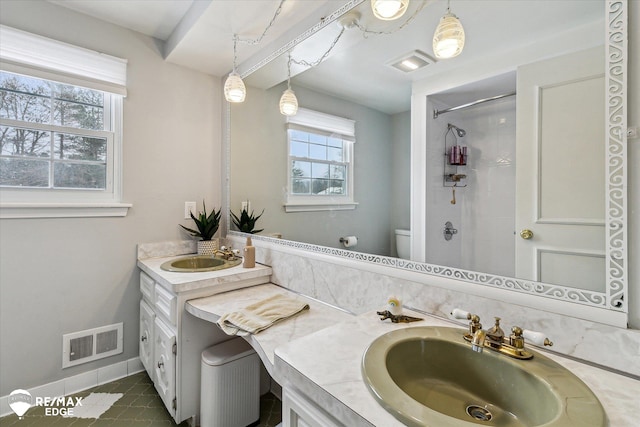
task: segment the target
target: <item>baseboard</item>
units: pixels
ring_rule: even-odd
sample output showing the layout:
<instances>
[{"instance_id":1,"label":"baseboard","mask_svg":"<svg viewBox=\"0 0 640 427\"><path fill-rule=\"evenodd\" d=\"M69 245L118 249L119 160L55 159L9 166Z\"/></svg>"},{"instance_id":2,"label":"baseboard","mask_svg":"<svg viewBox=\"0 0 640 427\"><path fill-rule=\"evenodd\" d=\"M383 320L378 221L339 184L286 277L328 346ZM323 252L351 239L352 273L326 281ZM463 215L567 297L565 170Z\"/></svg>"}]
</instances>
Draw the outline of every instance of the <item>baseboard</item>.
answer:
<instances>
[{"instance_id":1,"label":"baseboard","mask_svg":"<svg viewBox=\"0 0 640 427\"><path fill-rule=\"evenodd\" d=\"M130 359L80 374L69 377L43 385L27 389L32 396L53 397L67 396L87 389L144 371L144 368L138 356ZM0 418L13 413L8 402L8 395L0 397Z\"/></svg>"}]
</instances>

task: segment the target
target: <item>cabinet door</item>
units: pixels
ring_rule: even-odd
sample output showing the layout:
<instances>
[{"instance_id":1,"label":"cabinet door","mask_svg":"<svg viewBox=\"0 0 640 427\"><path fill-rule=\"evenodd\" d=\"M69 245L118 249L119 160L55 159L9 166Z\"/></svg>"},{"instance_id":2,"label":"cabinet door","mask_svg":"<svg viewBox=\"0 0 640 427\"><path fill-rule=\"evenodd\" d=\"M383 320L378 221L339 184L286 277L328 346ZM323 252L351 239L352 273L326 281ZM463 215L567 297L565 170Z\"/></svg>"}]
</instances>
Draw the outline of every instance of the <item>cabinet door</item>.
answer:
<instances>
[{"instance_id":1,"label":"cabinet door","mask_svg":"<svg viewBox=\"0 0 640 427\"><path fill-rule=\"evenodd\" d=\"M283 418L282 427L344 427L337 421L321 408L301 394L292 390L290 387L283 390L282 413Z\"/></svg>"},{"instance_id":2,"label":"cabinet door","mask_svg":"<svg viewBox=\"0 0 640 427\"><path fill-rule=\"evenodd\" d=\"M153 368L154 356L154 328L155 314L149 306L144 300L141 300L140 305L140 339L139 356L144 367L153 382L154 380L154 375L155 373Z\"/></svg>"},{"instance_id":3,"label":"cabinet door","mask_svg":"<svg viewBox=\"0 0 640 427\"><path fill-rule=\"evenodd\" d=\"M174 418L176 411L176 385L175 380L176 358L174 353L174 349L176 344L176 335L166 324L156 317L154 325L154 348L155 362L154 369L155 375L154 384L168 411Z\"/></svg>"}]
</instances>

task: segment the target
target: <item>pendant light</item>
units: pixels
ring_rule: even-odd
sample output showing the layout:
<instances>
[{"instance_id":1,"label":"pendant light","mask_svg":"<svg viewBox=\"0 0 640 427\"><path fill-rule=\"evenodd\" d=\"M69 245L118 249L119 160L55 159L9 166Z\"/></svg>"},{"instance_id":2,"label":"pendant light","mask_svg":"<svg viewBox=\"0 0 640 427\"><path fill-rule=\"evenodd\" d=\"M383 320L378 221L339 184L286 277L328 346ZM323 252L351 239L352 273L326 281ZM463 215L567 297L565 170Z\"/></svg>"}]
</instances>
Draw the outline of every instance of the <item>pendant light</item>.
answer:
<instances>
[{"instance_id":1,"label":"pendant light","mask_svg":"<svg viewBox=\"0 0 640 427\"><path fill-rule=\"evenodd\" d=\"M433 40L433 50L436 57L442 59L452 58L459 55L463 50L465 39L465 34L462 25L456 15L450 12L450 0L448 0L447 7L447 13L441 18L434 35Z\"/></svg>"},{"instance_id":2,"label":"pendant light","mask_svg":"<svg viewBox=\"0 0 640 427\"><path fill-rule=\"evenodd\" d=\"M298 102L294 92L291 88L290 84L291 70L291 53L289 52L287 65L288 75L287 85L288 87L283 93L280 99L279 106L281 114L288 116L292 116L296 114L298 109Z\"/></svg>"},{"instance_id":3,"label":"pendant light","mask_svg":"<svg viewBox=\"0 0 640 427\"><path fill-rule=\"evenodd\" d=\"M400 18L406 11L410 0L371 0L371 6L375 17L382 20L394 20Z\"/></svg>"},{"instance_id":4,"label":"pendant light","mask_svg":"<svg viewBox=\"0 0 640 427\"><path fill-rule=\"evenodd\" d=\"M224 92L225 98L228 102L237 103L244 102L246 95L246 88L242 79L236 70L237 58L237 43L238 39L237 35L234 35L233 39L234 43L233 46L234 50L233 69L227 78L224 85Z\"/></svg>"}]
</instances>

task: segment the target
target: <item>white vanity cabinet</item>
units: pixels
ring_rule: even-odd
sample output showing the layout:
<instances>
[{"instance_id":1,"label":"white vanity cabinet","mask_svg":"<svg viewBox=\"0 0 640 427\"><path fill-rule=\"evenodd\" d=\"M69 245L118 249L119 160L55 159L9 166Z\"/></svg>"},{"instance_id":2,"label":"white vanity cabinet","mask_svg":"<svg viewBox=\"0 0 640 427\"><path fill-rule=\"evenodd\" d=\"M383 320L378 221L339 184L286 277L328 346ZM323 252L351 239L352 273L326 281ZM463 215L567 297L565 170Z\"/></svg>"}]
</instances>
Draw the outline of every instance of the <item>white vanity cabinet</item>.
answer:
<instances>
[{"instance_id":1,"label":"white vanity cabinet","mask_svg":"<svg viewBox=\"0 0 640 427\"><path fill-rule=\"evenodd\" d=\"M321 408L301 393L290 387L283 388L282 413L282 427L345 427L337 421Z\"/></svg>"},{"instance_id":2,"label":"white vanity cabinet","mask_svg":"<svg viewBox=\"0 0 640 427\"><path fill-rule=\"evenodd\" d=\"M155 379L153 370L154 356L154 330L155 314L152 309L146 301L143 298L140 302L140 323L139 332L140 330L139 356L142 363L149 375L152 381Z\"/></svg>"},{"instance_id":3,"label":"white vanity cabinet","mask_svg":"<svg viewBox=\"0 0 640 427\"><path fill-rule=\"evenodd\" d=\"M159 318L155 318L154 346L154 364L153 368L154 374L154 385L166 407L175 419L177 402L176 393L176 358L177 352L176 333Z\"/></svg>"},{"instance_id":4,"label":"white vanity cabinet","mask_svg":"<svg viewBox=\"0 0 640 427\"><path fill-rule=\"evenodd\" d=\"M225 334L215 325L186 313L184 307L187 301L233 290L269 282L272 268L257 265L255 269L232 268L218 272L202 273L195 273L185 279L184 274L168 273L159 268L164 258L138 259L138 265L141 269L140 276L140 288L142 295L140 306L140 318L139 357L167 409L177 423L192 418L195 426L199 416L200 394L200 361L202 351L212 345L226 341L232 337ZM188 281L193 276L193 282Z\"/></svg>"}]
</instances>

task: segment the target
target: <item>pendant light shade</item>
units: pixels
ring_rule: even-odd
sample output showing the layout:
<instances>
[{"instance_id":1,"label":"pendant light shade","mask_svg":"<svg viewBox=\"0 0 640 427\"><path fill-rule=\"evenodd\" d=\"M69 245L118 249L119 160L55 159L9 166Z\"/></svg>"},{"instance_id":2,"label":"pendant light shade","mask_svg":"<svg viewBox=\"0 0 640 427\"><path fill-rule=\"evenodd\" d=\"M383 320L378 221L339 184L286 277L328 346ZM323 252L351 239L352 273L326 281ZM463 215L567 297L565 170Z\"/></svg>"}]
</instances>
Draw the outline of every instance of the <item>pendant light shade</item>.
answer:
<instances>
[{"instance_id":1,"label":"pendant light shade","mask_svg":"<svg viewBox=\"0 0 640 427\"><path fill-rule=\"evenodd\" d=\"M225 98L228 102L237 103L242 103L245 99L246 93L246 89L243 81L239 74L232 72L227 78L224 85L224 92Z\"/></svg>"},{"instance_id":2,"label":"pendant light shade","mask_svg":"<svg viewBox=\"0 0 640 427\"><path fill-rule=\"evenodd\" d=\"M465 41L465 34L462 25L454 13L448 12L441 18L433 38L433 50L436 57L441 59L452 58L460 54L463 49Z\"/></svg>"},{"instance_id":3,"label":"pendant light shade","mask_svg":"<svg viewBox=\"0 0 640 427\"><path fill-rule=\"evenodd\" d=\"M292 116L296 114L298 109L298 101L293 90L287 88L283 93L280 100L279 105L281 114L288 116Z\"/></svg>"},{"instance_id":4,"label":"pendant light shade","mask_svg":"<svg viewBox=\"0 0 640 427\"><path fill-rule=\"evenodd\" d=\"M371 6L374 14L376 18L383 20L394 20L400 18L406 11L410 0L371 0Z\"/></svg>"}]
</instances>

